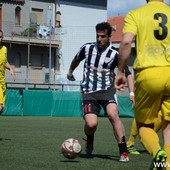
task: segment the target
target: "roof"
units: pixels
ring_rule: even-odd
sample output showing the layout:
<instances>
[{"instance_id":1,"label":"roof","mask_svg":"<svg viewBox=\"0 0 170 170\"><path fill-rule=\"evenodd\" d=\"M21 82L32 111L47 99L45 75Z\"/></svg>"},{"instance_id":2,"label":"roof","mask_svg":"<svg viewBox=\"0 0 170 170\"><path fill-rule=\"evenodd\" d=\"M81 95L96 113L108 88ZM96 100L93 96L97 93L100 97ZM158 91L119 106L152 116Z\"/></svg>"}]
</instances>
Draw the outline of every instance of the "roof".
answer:
<instances>
[{"instance_id":1,"label":"roof","mask_svg":"<svg viewBox=\"0 0 170 170\"><path fill-rule=\"evenodd\" d=\"M120 42L122 38L122 32L124 25L124 20L125 16L114 16L107 19L107 20L113 28L114 31L113 31L111 39L111 42Z\"/></svg>"},{"instance_id":2,"label":"roof","mask_svg":"<svg viewBox=\"0 0 170 170\"><path fill-rule=\"evenodd\" d=\"M10 0L12 1L24 3L26 1L24 0Z\"/></svg>"}]
</instances>

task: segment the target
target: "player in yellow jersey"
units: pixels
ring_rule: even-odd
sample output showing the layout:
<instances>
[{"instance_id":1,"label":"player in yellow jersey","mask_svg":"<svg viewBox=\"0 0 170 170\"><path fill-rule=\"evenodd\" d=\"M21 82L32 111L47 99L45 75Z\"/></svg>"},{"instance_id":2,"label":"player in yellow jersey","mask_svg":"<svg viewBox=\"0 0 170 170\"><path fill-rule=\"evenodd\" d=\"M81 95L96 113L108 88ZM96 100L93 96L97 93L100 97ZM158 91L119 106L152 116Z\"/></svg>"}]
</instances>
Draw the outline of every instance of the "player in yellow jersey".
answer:
<instances>
[{"instance_id":1,"label":"player in yellow jersey","mask_svg":"<svg viewBox=\"0 0 170 170\"><path fill-rule=\"evenodd\" d=\"M130 11L125 18L125 22L122 39L119 49L119 63L117 77L115 81L115 85L118 90L123 90L125 81L124 70L126 64L131 52L131 45L134 39L136 39L136 48L137 55L133 65L135 72L135 117L137 125L139 132L140 140L143 145L153 158L152 164L150 169L162 169L166 166L166 170L170 170L170 7L165 4L162 0L148 0L148 3L145 5L136 9ZM157 134L153 129L155 120L158 116L159 109L162 113L162 132L164 144L162 149L159 142L159 138Z\"/></svg>"},{"instance_id":2,"label":"player in yellow jersey","mask_svg":"<svg viewBox=\"0 0 170 170\"><path fill-rule=\"evenodd\" d=\"M5 94L6 90L5 77L5 69L7 69L11 72L10 73L14 80L14 82L16 78L15 73L13 69L9 63L7 59L7 49L6 47L2 45L3 33L1 29L0 31L0 115L2 112L4 107L6 95Z\"/></svg>"}]
</instances>

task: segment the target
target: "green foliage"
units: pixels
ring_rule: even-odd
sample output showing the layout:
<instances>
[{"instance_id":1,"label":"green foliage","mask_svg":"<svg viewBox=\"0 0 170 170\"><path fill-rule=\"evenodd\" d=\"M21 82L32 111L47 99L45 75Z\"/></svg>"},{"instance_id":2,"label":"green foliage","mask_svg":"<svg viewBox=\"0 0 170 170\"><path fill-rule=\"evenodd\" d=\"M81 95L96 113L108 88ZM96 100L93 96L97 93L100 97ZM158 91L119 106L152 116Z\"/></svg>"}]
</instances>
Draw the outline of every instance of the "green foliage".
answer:
<instances>
[{"instance_id":1,"label":"green foliage","mask_svg":"<svg viewBox=\"0 0 170 170\"><path fill-rule=\"evenodd\" d=\"M37 31L37 29L35 28L26 28L22 33L21 31L21 35L24 36L28 36L28 33L30 37L31 36L36 35Z\"/></svg>"}]
</instances>

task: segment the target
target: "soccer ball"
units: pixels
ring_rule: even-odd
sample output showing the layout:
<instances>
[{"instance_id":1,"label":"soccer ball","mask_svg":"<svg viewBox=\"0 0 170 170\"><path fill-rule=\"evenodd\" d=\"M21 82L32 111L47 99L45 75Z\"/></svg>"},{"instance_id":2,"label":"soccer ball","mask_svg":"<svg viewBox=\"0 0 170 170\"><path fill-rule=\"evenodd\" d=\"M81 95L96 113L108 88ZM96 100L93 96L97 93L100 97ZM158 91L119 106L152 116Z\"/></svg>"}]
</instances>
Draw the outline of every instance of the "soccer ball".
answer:
<instances>
[{"instance_id":1,"label":"soccer ball","mask_svg":"<svg viewBox=\"0 0 170 170\"><path fill-rule=\"evenodd\" d=\"M61 151L64 156L69 159L74 159L80 155L81 151L81 146L79 140L72 138L68 138L70 139L66 139L62 144L61 147Z\"/></svg>"}]
</instances>

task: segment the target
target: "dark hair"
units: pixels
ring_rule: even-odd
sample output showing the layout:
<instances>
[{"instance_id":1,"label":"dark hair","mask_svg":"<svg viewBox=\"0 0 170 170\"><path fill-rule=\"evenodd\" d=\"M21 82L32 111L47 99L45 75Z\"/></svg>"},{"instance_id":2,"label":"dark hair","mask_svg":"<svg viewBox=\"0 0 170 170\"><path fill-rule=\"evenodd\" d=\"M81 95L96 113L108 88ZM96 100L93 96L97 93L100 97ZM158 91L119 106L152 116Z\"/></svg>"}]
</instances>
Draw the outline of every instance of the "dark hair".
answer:
<instances>
[{"instance_id":1,"label":"dark hair","mask_svg":"<svg viewBox=\"0 0 170 170\"><path fill-rule=\"evenodd\" d=\"M98 23L96 26L96 32L100 30L103 30L101 31L106 30L108 31L108 33L109 37L110 36L112 32L112 29L111 25L107 22L100 22L102 23Z\"/></svg>"},{"instance_id":2,"label":"dark hair","mask_svg":"<svg viewBox=\"0 0 170 170\"><path fill-rule=\"evenodd\" d=\"M3 32L0 28L0 31L3 35Z\"/></svg>"}]
</instances>

